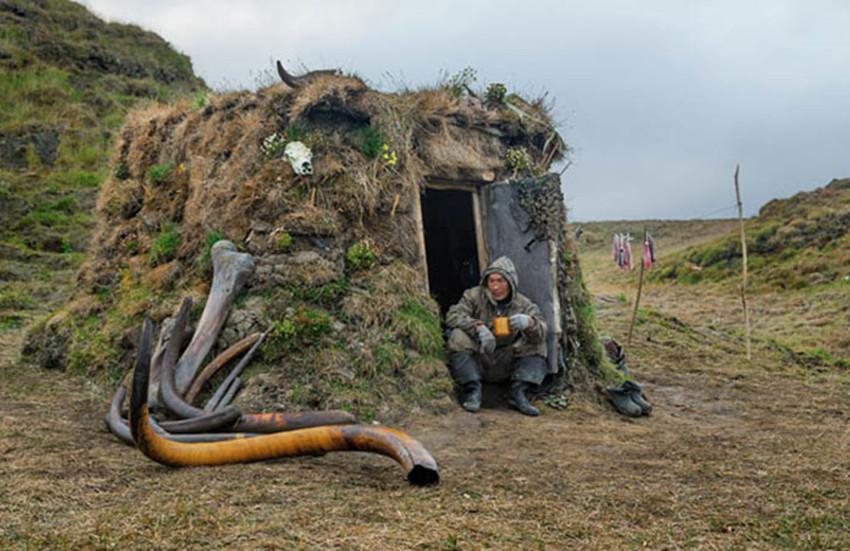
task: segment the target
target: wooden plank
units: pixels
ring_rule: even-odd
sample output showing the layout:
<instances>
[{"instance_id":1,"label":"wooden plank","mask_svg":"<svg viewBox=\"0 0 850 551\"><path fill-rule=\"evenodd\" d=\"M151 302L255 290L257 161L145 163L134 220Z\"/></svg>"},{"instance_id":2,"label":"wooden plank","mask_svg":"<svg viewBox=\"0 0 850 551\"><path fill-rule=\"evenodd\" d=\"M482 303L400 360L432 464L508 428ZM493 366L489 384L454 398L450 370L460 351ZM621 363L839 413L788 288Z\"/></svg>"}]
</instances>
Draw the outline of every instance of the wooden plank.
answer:
<instances>
[{"instance_id":1,"label":"wooden plank","mask_svg":"<svg viewBox=\"0 0 850 551\"><path fill-rule=\"evenodd\" d=\"M486 236L483 229L481 207L480 190L476 190L472 192L473 204L473 210L476 238L476 244L478 253L479 269L479 273L483 273L489 264L486 245Z\"/></svg>"},{"instance_id":2,"label":"wooden plank","mask_svg":"<svg viewBox=\"0 0 850 551\"><path fill-rule=\"evenodd\" d=\"M465 183L441 181L428 180L425 187L428 189L443 190L454 190L472 192L477 191L477 185L470 183L463 182Z\"/></svg>"},{"instance_id":3,"label":"wooden plank","mask_svg":"<svg viewBox=\"0 0 850 551\"><path fill-rule=\"evenodd\" d=\"M421 261L420 265L426 291L430 295L427 257L425 244L424 227L422 211L421 196L418 186L412 188L414 207L414 216L417 234L417 240L419 251L419 256Z\"/></svg>"}]
</instances>

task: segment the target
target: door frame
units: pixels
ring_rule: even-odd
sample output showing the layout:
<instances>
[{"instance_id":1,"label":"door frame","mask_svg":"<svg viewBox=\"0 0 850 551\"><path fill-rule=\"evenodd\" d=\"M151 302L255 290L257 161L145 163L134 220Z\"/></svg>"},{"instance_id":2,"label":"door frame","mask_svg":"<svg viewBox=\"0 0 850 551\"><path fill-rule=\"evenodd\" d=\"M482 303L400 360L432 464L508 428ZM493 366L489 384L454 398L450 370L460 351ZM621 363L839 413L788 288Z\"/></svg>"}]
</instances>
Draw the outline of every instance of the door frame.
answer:
<instances>
[{"instance_id":1,"label":"door frame","mask_svg":"<svg viewBox=\"0 0 850 551\"><path fill-rule=\"evenodd\" d=\"M415 221L418 234L417 238L425 289L430 294L430 287L428 281L428 264L426 250L422 209L421 189L465 191L471 193L476 245L480 273L483 273L488 265L488 254L486 244L486 234L484 220L485 213L482 212L482 200L481 196L483 187L479 184L472 182L448 182L437 179L427 179L422 187L415 191L414 208Z\"/></svg>"}]
</instances>

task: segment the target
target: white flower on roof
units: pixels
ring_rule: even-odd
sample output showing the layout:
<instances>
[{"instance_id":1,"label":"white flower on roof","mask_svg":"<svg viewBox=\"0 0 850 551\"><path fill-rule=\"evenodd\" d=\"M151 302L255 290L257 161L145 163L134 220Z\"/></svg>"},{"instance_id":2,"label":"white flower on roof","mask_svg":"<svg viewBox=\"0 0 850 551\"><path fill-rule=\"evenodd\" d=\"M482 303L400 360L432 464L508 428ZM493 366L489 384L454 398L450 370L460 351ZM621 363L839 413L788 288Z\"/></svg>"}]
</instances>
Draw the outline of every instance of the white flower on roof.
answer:
<instances>
[{"instance_id":1,"label":"white flower on roof","mask_svg":"<svg viewBox=\"0 0 850 551\"><path fill-rule=\"evenodd\" d=\"M284 153L284 157L292 166L296 174L301 175L310 175L313 173L312 158L312 151L306 145L299 141L294 141L287 144Z\"/></svg>"}]
</instances>

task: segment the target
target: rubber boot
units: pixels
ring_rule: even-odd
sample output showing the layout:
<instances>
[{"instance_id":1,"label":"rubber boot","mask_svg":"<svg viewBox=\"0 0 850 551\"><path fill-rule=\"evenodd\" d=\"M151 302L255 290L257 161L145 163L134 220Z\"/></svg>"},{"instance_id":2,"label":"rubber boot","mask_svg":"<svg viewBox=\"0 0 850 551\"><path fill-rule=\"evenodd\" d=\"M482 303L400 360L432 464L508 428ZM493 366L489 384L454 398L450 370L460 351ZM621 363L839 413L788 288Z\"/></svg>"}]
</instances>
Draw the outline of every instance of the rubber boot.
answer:
<instances>
[{"instance_id":1,"label":"rubber boot","mask_svg":"<svg viewBox=\"0 0 850 551\"><path fill-rule=\"evenodd\" d=\"M630 399L641 408L643 415L650 415L653 409L652 405L643 398L641 391L641 386L632 381L627 381L623 383L622 388L627 391Z\"/></svg>"},{"instance_id":2,"label":"rubber boot","mask_svg":"<svg viewBox=\"0 0 850 551\"><path fill-rule=\"evenodd\" d=\"M631 399L632 390L627 390L621 386L622 387L611 387L606 389L609 398L617 411L624 415L632 417L640 417L643 413L641 407Z\"/></svg>"},{"instance_id":3,"label":"rubber boot","mask_svg":"<svg viewBox=\"0 0 850 551\"><path fill-rule=\"evenodd\" d=\"M464 409L470 412L476 412L480 410L482 398L482 387L480 381L471 381L473 382L466 383L463 388L463 395L461 400L461 404Z\"/></svg>"},{"instance_id":4,"label":"rubber boot","mask_svg":"<svg viewBox=\"0 0 850 551\"><path fill-rule=\"evenodd\" d=\"M541 412L529 402L526 394L526 390L528 387L528 383L521 381L512 381L509 399L509 405L526 415L537 417Z\"/></svg>"}]
</instances>

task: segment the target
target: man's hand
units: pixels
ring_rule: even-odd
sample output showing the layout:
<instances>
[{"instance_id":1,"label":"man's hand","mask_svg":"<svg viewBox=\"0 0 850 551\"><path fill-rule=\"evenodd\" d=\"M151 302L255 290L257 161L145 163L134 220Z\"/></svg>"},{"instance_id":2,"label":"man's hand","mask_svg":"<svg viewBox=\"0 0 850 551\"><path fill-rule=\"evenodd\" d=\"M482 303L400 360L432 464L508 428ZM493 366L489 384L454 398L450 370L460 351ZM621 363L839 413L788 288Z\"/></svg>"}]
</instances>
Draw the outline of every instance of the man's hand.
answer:
<instances>
[{"instance_id":1,"label":"man's hand","mask_svg":"<svg viewBox=\"0 0 850 551\"><path fill-rule=\"evenodd\" d=\"M495 349L496 345L496 341L494 336L490 330L485 325L481 324L476 329L480 345L480 353L490 355Z\"/></svg>"},{"instance_id":2,"label":"man's hand","mask_svg":"<svg viewBox=\"0 0 850 551\"><path fill-rule=\"evenodd\" d=\"M512 330L519 331L524 330L530 327L533 322L533 318L525 314L517 314L510 316L509 321L510 326Z\"/></svg>"}]
</instances>

